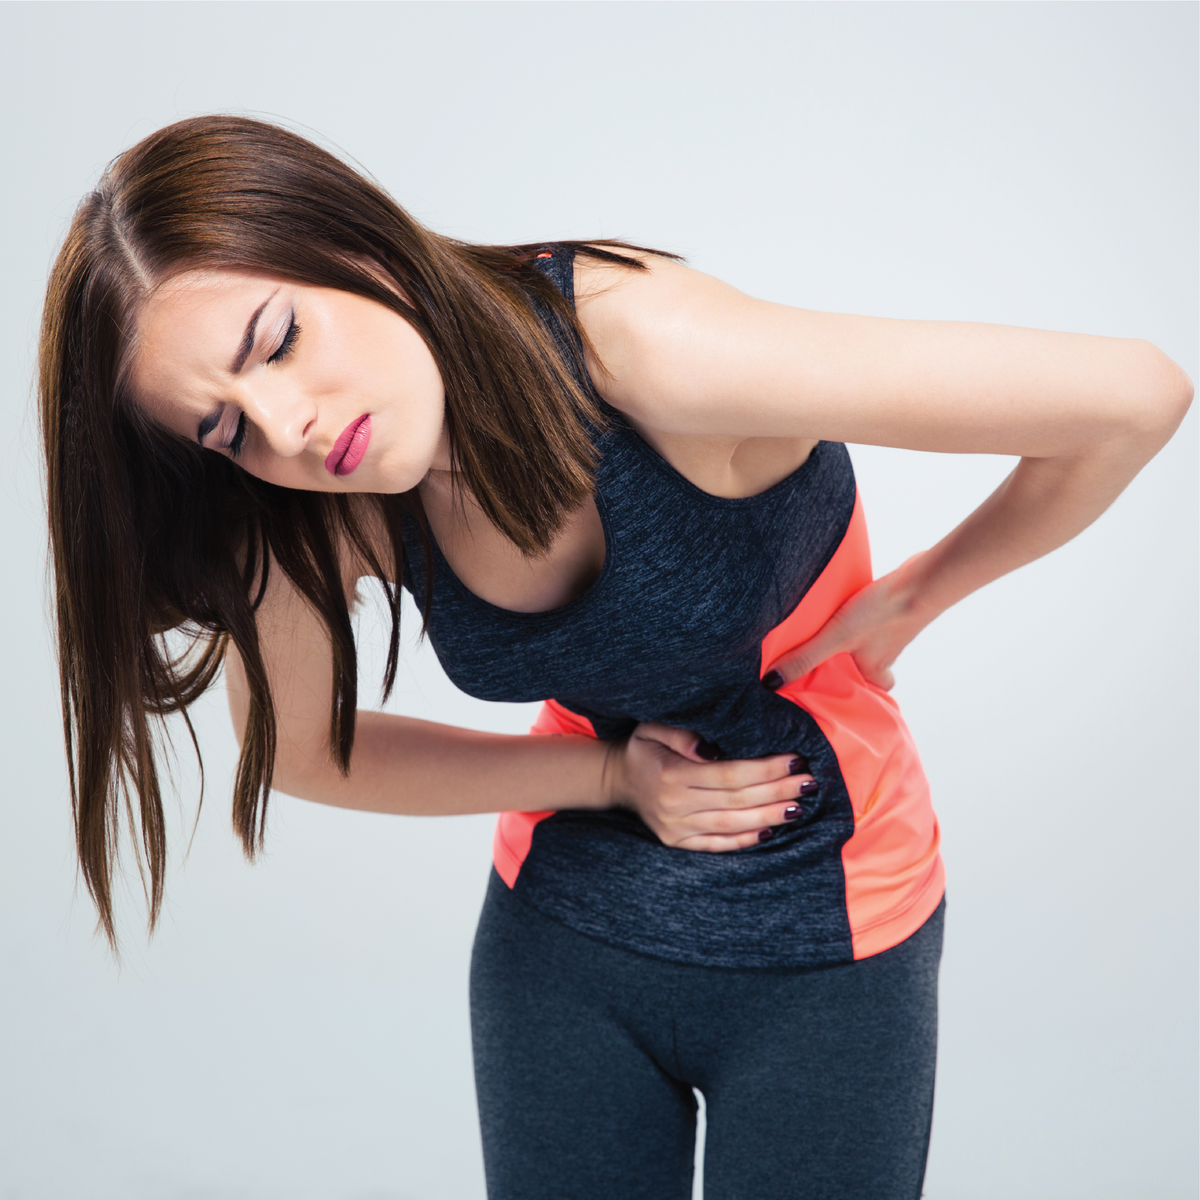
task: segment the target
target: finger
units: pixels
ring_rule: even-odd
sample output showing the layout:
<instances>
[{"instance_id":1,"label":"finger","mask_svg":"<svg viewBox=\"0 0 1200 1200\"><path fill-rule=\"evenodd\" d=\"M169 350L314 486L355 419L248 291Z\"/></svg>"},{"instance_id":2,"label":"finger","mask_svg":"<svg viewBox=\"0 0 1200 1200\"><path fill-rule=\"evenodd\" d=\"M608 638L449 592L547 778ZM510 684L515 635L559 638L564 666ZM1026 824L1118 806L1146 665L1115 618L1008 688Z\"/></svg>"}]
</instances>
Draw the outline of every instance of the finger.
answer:
<instances>
[{"instance_id":1,"label":"finger","mask_svg":"<svg viewBox=\"0 0 1200 1200\"><path fill-rule=\"evenodd\" d=\"M793 823L805 816L805 805L811 802L815 792L805 796L793 795L781 801L744 810L731 808L708 810L679 818L676 822L680 837L699 835L735 836Z\"/></svg>"},{"instance_id":2,"label":"finger","mask_svg":"<svg viewBox=\"0 0 1200 1200\"><path fill-rule=\"evenodd\" d=\"M690 789L675 801L674 810L678 818L694 818L709 814L735 811L743 814L775 804L783 804L810 798L818 793L819 785L809 773L803 774L735 790Z\"/></svg>"},{"instance_id":3,"label":"finger","mask_svg":"<svg viewBox=\"0 0 1200 1200\"><path fill-rule=\"evenodd\" d=\"M777 827L784 827L803 818L806 813L801 799L797 799L748 811L721 810L699 815L699 827L695 832L681 834L673 844L680 848L716 852L749 847L773 839Z\"/></svg>"},{"instance_id":4,"label":"finger","mask_svg":"<svg viewBox=\"0 0 1200 1200\"><path fill-rule=\"evenodd\" d=\"M658 723L645 723L638 726L633 735L637 738L657 742L666 747L674 753L692 762L701 763L710 761L717 756L711 753L707 755L697 752L698 747L704 748L707 744L695 732Z\"/></svg>"},{"instance_id":5,"label":"finger","mask_svg":"<svg viewBox=\"0 0 1200 1200\"><path fill-rule=\"evenodd\" d=\"M895 680L892 670L887 666L866 664L856 657L855 662L860 672L867 682L889 692L894 686Z\"/></svg>"},{"instance_id":6,"label":"finger","mask_svg":"<svg viewBox=\"0 0 1200 1200\"><path fill-rule=\"evenodd\" d=\"M773 662L764 673L762 679L763 684L772 690L776 690L807 674L829 658L847 648L848 643L843 632L831 621L824 626L815 636Z\"/></svg>"},{"instance_id":7,"label":"finger","mask_svg":"<svg viewBox=\"0 0 1200 1200\"><path fill-rule=\"evenodd\" d=\"M894 686L895 680L892 671L887 668L877 668L869 672L860 668L862 675L868 683L885 691L890 691Z\"/></svg>"},{"instance_id":8,"label":"finger","mask_svg":"<svg viewBox=\"0 0 1200 1200\"><path fill-rule=\"evenodd\" d=\"M682 840L674 847L691 851L719 853L748 848L760 843L760 831L733 836L709 835L693 835Z\"/></svg>"},{"instance_id":9,"label":"finger","mask_svg":"<svg viewBox=\"0 0 1200 1200\"><path fill-rule=\"evenodd\" d=\"M678 762L664 768L663 781L671 785L702 790L735 791L760 784L781 781L807 774L809 764L802 755L772 755L759 759L722 761L713 763L699 762Z\"/></svg>"}]
</instances>

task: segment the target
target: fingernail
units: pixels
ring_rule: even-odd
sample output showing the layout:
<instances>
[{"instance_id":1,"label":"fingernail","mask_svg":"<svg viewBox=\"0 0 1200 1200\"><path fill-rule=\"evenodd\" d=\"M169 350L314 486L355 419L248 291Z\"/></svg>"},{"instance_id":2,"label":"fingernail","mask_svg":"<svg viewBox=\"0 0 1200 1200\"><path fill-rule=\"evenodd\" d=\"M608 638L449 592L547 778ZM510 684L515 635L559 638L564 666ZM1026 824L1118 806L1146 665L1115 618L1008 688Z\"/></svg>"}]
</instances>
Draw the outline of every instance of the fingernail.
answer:
<instances>
[{"instance_id":1,"label":"fingernail","mask_svg":"<svg viewBox=\"0 0 1200 1200\"><path fill-rule=\"evenodd\" d=\"M809 797L816 794L819 790L819 785L816 781L810 780L801 784L799 790L800 797Z\"/></svg>"},{"instance_id":2,"label":"fingernail","mask_svg":"<svg viewBox=\"0 0 1200 1200\"><path fill-rule=\"evenodd\" d=\"M758 841L761 843L771 840L774 836L774 830L770 828L765 828L758 833Z\"/></svg>"},{"instance_id":3,"label":"fingernail","mask_svg":"<svg viewBox=\"0 0 1200 1200\"><path fill-rule=\"evenodd\" d=\"M769 690L774 691L781 687L784 682L782 675L776 670L772 670L763 677L761 681L762 685Z\"/></svg>"},{"instance_id":4,"label":"fingernail","mask_svg":"<svg viewBox=\"0 0 1200 1200\"><path fill-rule=\"evenodd\" d=\"M713 761L719 758L720 754L719 748L714 744L702 738L696 744L695 751L700 757L708 761Z\"/></svg>"},{"instance_id":5,"label":"fingernail","mask_svg":"<svg viewBox=\"0 0 1200 1200\"><path fill-rule=\"evenodd\" d=\"M793 821L799 818L802 814L802 809L797 805L790 805L784 810L783 817L785 821Z\"/></svg>"},{"instance_id":6,"label":"fingernail","mask_svg":"<svg viewBox=\"0 0 1200 1200\"><path fill-rule=\"evenodd\" d=\"M789 775L794 775L803 773L808 770L808 763L806 759L798 756L792 759L788 766L788 771Z\"/></svg>"}]
</instances>

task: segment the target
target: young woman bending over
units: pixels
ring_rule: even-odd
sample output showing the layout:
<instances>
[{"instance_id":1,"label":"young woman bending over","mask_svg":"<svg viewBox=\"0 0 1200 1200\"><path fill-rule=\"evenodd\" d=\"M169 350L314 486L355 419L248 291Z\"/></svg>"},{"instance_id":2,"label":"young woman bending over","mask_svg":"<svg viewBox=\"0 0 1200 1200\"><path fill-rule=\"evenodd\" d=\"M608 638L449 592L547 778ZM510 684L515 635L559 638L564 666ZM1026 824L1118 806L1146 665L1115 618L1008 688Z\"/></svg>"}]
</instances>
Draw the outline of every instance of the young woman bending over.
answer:
<instances>
[{"instance_id":1,"label":"young woman bending over","mask_svg":"<svg viewBox=\"0 0 1200 1200\"><path fill-rule=\"evenodd\" d=\"M927 780L889 689L894 659L927 623L970 592L1064 543L1098 517L1173 432L1193 396L1187 376L1147 342L970 324L887 320L803 311L751 298L658 252L606 241L504 247L463 244L424 230L376 186L312 144L273 125L213 116L168 126L120 156L80 207L51 275L41 338L41 391L65 720L81 869L111 937L111 867L123 795L131 798L157 913L166 847L152 726L205 691L224 665L241 749L232 816L248 855L262 846L269 788L332 805L404 814L498 813L495 861L472 964L473 1038L488 1187L492 1200L691 1196L695 1086L708 1101L707 1197L915 1200L921 1190L932 1105L943 876ZM1003 485L938 544L875 581L846 442L1020 458ZM442 665L463 691L489 700L546 702L531 737L501 737L358 708L349 603L360 578L380 580L392 610L387 686L397 667L400 587L412 589Z\"/></svg>"}]
</instances>

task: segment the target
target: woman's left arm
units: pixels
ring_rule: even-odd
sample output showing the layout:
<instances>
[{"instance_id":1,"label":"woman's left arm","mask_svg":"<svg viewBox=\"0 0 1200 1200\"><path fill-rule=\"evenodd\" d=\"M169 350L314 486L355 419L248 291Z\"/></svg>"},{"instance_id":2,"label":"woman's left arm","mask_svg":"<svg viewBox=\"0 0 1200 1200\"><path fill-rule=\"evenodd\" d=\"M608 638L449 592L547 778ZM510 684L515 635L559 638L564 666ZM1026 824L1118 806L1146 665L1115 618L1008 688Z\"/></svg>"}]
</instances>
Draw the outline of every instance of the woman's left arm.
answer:
<instances>
[{"instance_id":1,"label":"woman's left arm","mask_svg":"<svg viewBox=\"0 0 1200 1200\"><path fill-rule=\"evenodd\" d=\"M810 312L752 299L698 272L658 261L618 286L584 295L579 311L597 352L594 373L607 400L644 428L668 438L691 435L724 439L812 438L931 451L1017 455L1022 460L998 489L945 539L855 595L813 639L771 666L779 683L797 678L837 651L851 651L867 679L885 688L892 685L891 664L909 641L940 613L976 589L1063 544L1095 520L1170 437L1192 402L1192 383L1179 367L1149 342L980 324L891 320Z\"/></svg>"},{"instance_id":2,"label":"woman's left arm","mask_svg":"<svg viewBox=\"0 0 1200 1200\"><path fill-rule=\"evenodd\" d=\"M1078 454L1040 458L1027 455L978 509L938 543L867 586L845 603L812 639L769 665L763 681L777 688L805 674L837 652L849 651L867 680L887 690L893 686L892 664L907 644L939 614L978 588L1063 544L1096 520L1162 443L1152 445L1108 444Z\"/></svg>"}]
</instances>

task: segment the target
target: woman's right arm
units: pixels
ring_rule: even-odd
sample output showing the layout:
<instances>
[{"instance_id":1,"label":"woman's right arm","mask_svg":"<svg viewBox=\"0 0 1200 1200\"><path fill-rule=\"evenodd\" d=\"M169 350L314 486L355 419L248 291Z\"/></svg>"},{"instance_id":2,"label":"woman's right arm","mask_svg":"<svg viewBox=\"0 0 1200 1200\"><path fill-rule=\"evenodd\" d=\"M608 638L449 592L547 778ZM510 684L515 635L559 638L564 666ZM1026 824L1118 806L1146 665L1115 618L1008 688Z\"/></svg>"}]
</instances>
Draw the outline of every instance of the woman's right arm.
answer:
<instances>
[{"instance_id":1,"label":"woman's right arm","mask_svg":"<svg viewBox=\"0 0 1200 1200\"><path fill-rule=\"evenodd\" d=\"M408 815L450 815L518 810L633 808L666 845L699 850L731 850L755 843L762 830L794 818L800 785L811 778L790 755L738 762L709 763L696 753L696 735L662 726L641 725L628 741L608 742L581 736L508 735L479 732L388 713L359 710L349 773L344 775L334 763L328 746L332 671L330 645L322 622L282 573L275 568L258 616L259 637L277 719L277 746L273 787L296 797L341 807ZM227 687L235 731L241 741L249 709L249 692L240 656L231 647L226 656Z\"/></svg>"}]
</instances>

